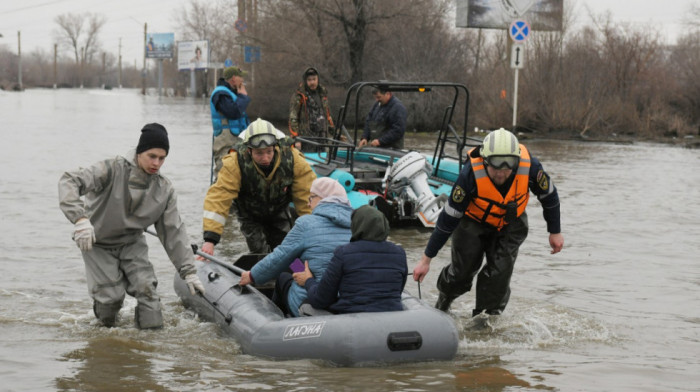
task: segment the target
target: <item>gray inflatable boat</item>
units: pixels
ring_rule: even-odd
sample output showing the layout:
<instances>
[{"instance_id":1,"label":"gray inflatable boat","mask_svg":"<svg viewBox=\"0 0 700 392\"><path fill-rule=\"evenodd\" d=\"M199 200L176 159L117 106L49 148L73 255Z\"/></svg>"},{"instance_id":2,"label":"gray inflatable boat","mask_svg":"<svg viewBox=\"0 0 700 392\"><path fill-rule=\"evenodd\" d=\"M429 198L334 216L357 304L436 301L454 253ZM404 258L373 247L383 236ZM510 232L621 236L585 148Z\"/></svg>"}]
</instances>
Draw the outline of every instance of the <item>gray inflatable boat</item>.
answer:
<instances>
[{"instance_id":1,"label":"gray inflatable boat","mask_svg":"<svg viewBox=\"0 0 700 392\"><path fill-rule=\"evenodd\" d=\"M337 315L317 310L316 315L294 318L286 318L281 311L264 293L272 287L239 286L240 274L244 269L248 269L260 258L257 254L243 256L232 265L200 252L195 252L212 261L196 261L198 275L205 287L206 295L191 295L186 283L176 274L174 283L175 291L187 307L194 310L202 319L215 322L229 335L236 339L244 353L271 359L319 359L341 366L367 366L394 363L443 360L450 360L455 356L458 345L458 331L452 318L404 292L402 296L404 311L348 314ZM254 261L245 260L246 256L256 257ZM249 264L242 269L239 264Z\"/></svg>"}]
</instances>

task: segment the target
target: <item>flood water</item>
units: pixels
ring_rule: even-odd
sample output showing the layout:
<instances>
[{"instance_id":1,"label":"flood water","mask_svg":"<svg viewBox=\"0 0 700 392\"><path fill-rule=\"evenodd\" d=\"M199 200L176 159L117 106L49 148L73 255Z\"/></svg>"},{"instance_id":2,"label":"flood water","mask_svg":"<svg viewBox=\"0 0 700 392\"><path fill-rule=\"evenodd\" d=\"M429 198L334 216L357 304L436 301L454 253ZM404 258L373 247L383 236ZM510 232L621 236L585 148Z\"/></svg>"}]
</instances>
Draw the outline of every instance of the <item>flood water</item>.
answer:
<instances>
[{"instance_id":1,"label":"flood water","mask_svg":"<svg viewBox=\"0 0 700 392\"><path fill-rule=\"evenodd\" d=\"M192 242L201 243L201 216L203 199L209 183L211 132L207 100L142 97L134 90L109 91L31 90L20 93L0 92L0 319L0 390L139 390L162 391L238 390L352 390L395 391L469 390L486 391L697 391L700 384L700 156L700 151L655 144L619 144L526 140L527 146L544 164L560 191L565 246L561 254L551 255L539 204L533 197L528 209L531 230L516 263L509 306L491 330L470 329L474 294L468 293L453 304L453 313L462 333L457 357L453 361L370 368L339 368L315 361L271 361L242 354L239 345L183 307L171 285L175 271L155 238L148 238L164 307L165 328L159 331L141 331L133 328L135 301L128 296L117 328L101 328L93 316L80 252L71 239L72 227L58 208L57 182L61 174L112 156L126 154L137 142L142 125L159 121L169 130L171 150L161 172L175 184L182 216ZM393 229L390 239L405 247L412 271L430 234L415 228ZM438 295L434 286L440 269L449 262L449 243L439 254L421 288L422 298L432 304ZM236 228L228 231L216 254L227 258L246 250ZM432 151L433 145L414 138L407 145ZM416 296L419 288L410 280L406 288Z\"/></svg>"}]
</instances>

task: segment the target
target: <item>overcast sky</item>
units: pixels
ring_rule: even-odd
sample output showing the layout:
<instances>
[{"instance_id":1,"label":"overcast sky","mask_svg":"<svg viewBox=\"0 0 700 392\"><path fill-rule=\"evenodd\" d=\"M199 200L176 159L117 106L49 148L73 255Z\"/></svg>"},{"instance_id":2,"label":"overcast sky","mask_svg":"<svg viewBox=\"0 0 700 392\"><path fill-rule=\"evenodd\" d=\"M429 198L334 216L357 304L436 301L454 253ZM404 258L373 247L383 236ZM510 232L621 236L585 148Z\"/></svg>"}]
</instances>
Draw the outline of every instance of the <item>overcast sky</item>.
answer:
<instances>
[{"instance_id":1,"label":"overcast sky","mask_svg":"<svg viewBox=\"0 0 700 392\"><path fill-rule=\"evenodd\" d=\"M119 52L119 42L121 37L123 61L141 64L143 57L143 33L144 23L148 23L148 33L175 32L175 40L179 39L176 32L173 14L184 5L189 4L188 0L0 0L0 44L9 47L12 51L17 51L17 32L21 31L22 54L27 54L39 48L49 53L53 53L54 33L56 26L54 20L57 15L68 13L81 13L88 12L104 14L108 20L99 36L104 49L115 54ZM565 0L565 7L574 4L578 24L585 24L588 20L586 6L595 14L601 14L610 10L615 21L658 29L664 39L670 44L687 28L681 23L691 4L700 4L700 0L638 0L634 1L608 0Z\"/></svg>"}]
</instances>

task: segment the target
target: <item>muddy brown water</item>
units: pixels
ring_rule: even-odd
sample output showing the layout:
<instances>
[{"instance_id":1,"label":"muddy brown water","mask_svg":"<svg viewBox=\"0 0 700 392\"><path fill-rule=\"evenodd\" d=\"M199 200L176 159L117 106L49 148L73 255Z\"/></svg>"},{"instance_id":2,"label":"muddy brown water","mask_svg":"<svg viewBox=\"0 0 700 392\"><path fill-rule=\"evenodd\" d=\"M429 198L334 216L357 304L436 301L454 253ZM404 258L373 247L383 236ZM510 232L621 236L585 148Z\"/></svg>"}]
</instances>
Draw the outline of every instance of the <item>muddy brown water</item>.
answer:
<instances>
[{"instance_id":1,"label":"muddy brown water","mask_svg":"<svg viewBox=\"0 0 700 392\"><path fill-rule=\"evenodd\" d=\"M87 292L82 259L70 238L72 226L58 209L57 180L62 173L135 148L141 126L148 122L163 122L171 136L171 152L162 170L177 188L181 213L193 242L200 243L202 203L209 181L211 135L208 104L201 100L142 97L134 90L30 90L20 93L0 92L1 175L0 180L1 275L0 280L0 390L140 390L163 391L238 390L351 390L426 391L439 390L696 391L700 382L700 170L700 151L655 144L613 144L527 140L531 152L542 160L560 191L565 248L560 254L550 255L541 209L534 197L528 209L532 229L516 263L510 303L504 315L488 330L471 329L470 312L475 300L472 292L457 300L452 311L462 333L457 357L452 361L369 368L338 368L314 361L271 361L242 354L238 343L222 334L216 325L202 321L182 306L172 287L174 269L153 237L148 239L165 310L165 329L158 331L139 331L133 327L134 299L127 300L118 328L104 329L95 322ZM412 270L430 234L418 228L393 229L390 239L405 247ZM424 300L433 303L436 296L435 282L440 268L449 262L449 244L440 252L420 290ZM217 255L230 258L246 249L235 227L228 229ZM407 146L432 151L433 146L409 134ZM409 281L407 289L417 296L417 284Z\"/></svg>"}]
</instances>

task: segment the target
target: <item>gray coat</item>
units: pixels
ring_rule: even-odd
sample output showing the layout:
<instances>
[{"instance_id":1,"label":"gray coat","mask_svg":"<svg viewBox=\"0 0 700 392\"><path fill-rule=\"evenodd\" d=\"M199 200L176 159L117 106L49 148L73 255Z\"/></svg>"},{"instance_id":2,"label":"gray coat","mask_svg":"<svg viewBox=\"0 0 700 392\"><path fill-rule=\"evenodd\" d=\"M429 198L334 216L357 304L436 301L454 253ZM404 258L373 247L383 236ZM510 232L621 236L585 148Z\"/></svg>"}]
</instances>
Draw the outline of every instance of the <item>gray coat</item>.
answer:
<instances>
[{"instance_id":1,"label":"gray coat","mask_svg":"<svg viewBox=\"0 0 700 392\"><path fill-rule=\"evenodd\" d=\"M144 229L153 224L167 254L182 278L197 271L193 263L193 255L186 230L178 212L175 192L170 181L159 174L151 175L140 169L136 163L136 153L131 153L132 161L120 156L99 162L90 167L64 173L59 180L59 194L60 208L72 224L84 216L90 220L95 229L96 245L107 248L132 243L145 234Z\"/></svg>"}]
</instances>

